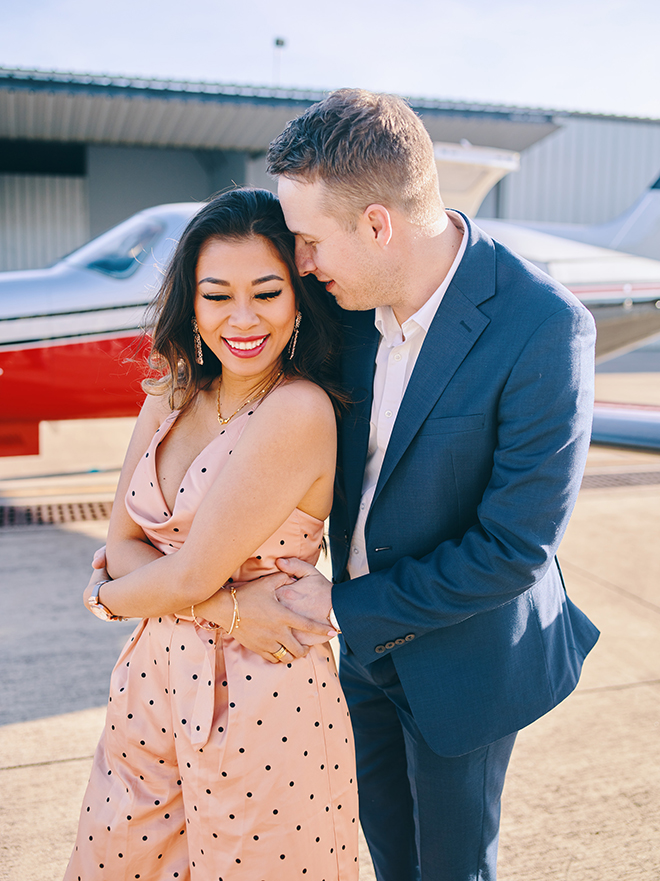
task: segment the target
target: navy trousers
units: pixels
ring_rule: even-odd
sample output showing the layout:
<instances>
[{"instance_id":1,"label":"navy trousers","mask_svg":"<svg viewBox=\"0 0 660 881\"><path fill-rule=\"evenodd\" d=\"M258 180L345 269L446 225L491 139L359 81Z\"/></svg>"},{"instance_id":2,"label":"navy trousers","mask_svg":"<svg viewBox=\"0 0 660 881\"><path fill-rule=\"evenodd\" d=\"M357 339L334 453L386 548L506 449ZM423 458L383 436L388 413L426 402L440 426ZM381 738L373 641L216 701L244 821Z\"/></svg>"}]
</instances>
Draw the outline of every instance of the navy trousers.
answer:
<instances>
[{"instance_id":1,"label":"navy trousers","mask_svg":"<svg viewBox=\"0 0 660 881\"><path fill-rule=\"evenodd\" d=\"M349 650L340 659L340 676L350 711L356 745L361 823L368 843L378 881L495 881L500 813L500 800L506 772L516 734L459 757L440 757L428 747L413 718L393 662L389 655L363 667Z\"/></svg>"}]
</instances>

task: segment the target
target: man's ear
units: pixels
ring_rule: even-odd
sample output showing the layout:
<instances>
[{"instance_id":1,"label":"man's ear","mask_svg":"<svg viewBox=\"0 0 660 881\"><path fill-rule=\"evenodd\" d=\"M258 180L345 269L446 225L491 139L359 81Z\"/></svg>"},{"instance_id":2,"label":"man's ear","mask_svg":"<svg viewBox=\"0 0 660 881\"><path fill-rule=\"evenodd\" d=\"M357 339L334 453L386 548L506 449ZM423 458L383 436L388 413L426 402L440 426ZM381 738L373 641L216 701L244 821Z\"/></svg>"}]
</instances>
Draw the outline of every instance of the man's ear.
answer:
<instances>
[{"instance_id":1,"label":"man's ear","mask_svg":"<svg viewBox=\"0 0 660 881\"><path fill-rule=\"evenodd\" d=\"M380 247L386 247L391 241L393 234L393 226L391 214L383 205L375 203L368 206L365 210L362 216L363 221L369 230L373 241Z\"/></svg>"}]
</instances>

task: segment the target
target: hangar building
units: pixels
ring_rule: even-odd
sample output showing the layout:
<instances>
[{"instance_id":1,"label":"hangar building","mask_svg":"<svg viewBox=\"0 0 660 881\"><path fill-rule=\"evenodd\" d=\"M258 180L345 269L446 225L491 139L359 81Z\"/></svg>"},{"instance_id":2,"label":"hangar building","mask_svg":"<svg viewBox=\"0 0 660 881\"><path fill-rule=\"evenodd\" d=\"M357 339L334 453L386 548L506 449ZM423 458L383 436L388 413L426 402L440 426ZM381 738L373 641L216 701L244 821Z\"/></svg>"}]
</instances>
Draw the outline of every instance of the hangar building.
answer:
<instances>
[{"instance_id":1,"label":"hangar building","mask_svg":"<svg viewBox=\"0 0 660 881\"><path fill-rule=\"evenodd\" d=\"M293 116L324 96L318 91L7 69L0 68L0 271L45 266L139 210L163 202L201 200L233 183L273 187L264 170L264 155L269 142ZM520 151L521 171L502 180L484 201L480 214L495 217L594 223L614 216L628 206L660 171L660 121L588 115L554 111L412 98L409 103L420 114L434 141L457 142L465 139L475 145Z\"/></svg>"}]
</instances>

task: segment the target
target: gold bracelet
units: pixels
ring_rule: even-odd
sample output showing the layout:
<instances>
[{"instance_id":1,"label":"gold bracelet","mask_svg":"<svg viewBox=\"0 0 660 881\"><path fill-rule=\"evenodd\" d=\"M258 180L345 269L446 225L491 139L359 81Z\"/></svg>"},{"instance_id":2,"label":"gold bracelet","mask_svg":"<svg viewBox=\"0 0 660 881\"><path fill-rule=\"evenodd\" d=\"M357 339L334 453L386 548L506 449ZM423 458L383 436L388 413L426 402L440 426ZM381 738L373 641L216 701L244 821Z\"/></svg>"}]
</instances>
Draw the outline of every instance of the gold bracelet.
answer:
<instances>
[{"instance_id":1,"label":"gold bracelet","mask_svg":"<svg viewBox=\"0 0 660 881\"><path fill-rule=\"evenodd\" d=\"M231 635L232 632L239 627L240 623L240 618L238 602L236 594L236 588L232 586L230 590L234 605L234 609L233 614L231 625L228 631L227 630L227 635Z\"/></svg>"},{"instance_id":2,"label":"gold bracelet","mask_svg":"<svg viewBox=\"0 0 660 881\"><path fill-rule=\"evenodd\" d=\"M209 624L205 624L198 619L195 614L194 609L194 605L191 605L191 615L193 619L195 624L199 626L199 627L208 631L216 631L220 629L220 625L218 625L211 621L209 621Z\"/></svg>"}]
</instances>

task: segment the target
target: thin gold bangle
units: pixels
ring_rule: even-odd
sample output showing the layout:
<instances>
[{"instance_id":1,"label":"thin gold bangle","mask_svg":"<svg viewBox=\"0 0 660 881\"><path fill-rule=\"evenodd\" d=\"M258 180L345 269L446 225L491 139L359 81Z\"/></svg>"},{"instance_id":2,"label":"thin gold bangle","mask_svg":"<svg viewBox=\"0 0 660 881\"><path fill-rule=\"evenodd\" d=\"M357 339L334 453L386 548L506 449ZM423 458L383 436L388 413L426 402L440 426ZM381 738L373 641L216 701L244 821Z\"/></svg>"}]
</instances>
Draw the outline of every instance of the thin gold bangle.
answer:
<instances>
[{"instance_id":1,"label":"thin gold bangle","mask_svg":"<svg viewBox=\"0 0 660 881\"><path fill-rule=\"evenodd\" d=\"M220 625L218 625L211 621L210 620L208 625L204 623L197 618L194 611L194 605L191 605L191 615L193 619L195 624L199 626L199 627L208 631L216 631L220 629Z\"/></svg>"},{"instance_id":2,"label":"thin gold bangle","mask_svg":"<svg viewBox=\"0 0 660 881\"><path fill-rule=\"evenodd\" d=\"M228 631L227 630L227 635L231 635L232 632L239 627L240 623L240 618L238 602L236 594L236 588L232 586L230 590L234 605L234 609L233 614L231 625Z\"/></svg>"}]
</instances>

